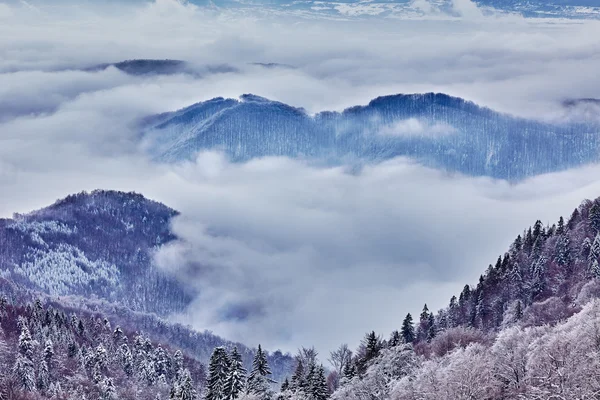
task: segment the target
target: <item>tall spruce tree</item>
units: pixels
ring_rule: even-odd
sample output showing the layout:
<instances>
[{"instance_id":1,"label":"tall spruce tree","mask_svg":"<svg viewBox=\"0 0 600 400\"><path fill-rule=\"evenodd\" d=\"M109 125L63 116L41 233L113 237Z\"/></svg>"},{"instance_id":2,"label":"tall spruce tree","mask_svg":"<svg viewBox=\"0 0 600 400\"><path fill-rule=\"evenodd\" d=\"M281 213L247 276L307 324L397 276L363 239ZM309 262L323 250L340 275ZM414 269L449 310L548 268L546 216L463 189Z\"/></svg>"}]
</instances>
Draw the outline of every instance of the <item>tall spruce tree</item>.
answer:
<instances>
[{"instance_id":1,"label":"tall spruce tree","mask_svg":"<svg viewBox=\"0 0 600 400\"><path fill-rule=\"evenodd\" d=\"M413 323L413 319L410 313L409 312L403 321L401 330L401 334L403 339L405 343L412 343L415 339L415 332Z\"/></svg>"},{"instance_id":2,"label":"tall spruce tree","mask_svg":"<svg viewBox=\"0 0 600 400\"><path fill-rule=\"evenodd\" d=\"M237 399L241 393L242 393L246 383L246 370L243 365L242 359L237 347L234 347L230 356L230 362L225 387L225 394L224 399L229 400Z\"/></svg>"},{"instance_id":3,"label":"tall spruce tree","mask_svg":"<svg viewBox=\"0 0 600 400\"><path fill-rule=\"evenodd\" d=\"M226 400L226 384L230 362L225 348L221 347L216 347L213 352L209 364L209 375L207 381L205 400Z\"/></svg>"},{"instance_id":4,"label":"tall spruce tree","mask_svg":"<svg viewBox=\"0 0 600 400\"><path fill-rule=\"evenodd\" d=\"M272 398L272 392L269 385L273 382L269 377L271 373L267 360L266 355L263 351L260 344L259 345L253 361L252 370L248 379L247 388L247 392L256 396L262 400L266 400Z\"/></svg>"}]
</instances>

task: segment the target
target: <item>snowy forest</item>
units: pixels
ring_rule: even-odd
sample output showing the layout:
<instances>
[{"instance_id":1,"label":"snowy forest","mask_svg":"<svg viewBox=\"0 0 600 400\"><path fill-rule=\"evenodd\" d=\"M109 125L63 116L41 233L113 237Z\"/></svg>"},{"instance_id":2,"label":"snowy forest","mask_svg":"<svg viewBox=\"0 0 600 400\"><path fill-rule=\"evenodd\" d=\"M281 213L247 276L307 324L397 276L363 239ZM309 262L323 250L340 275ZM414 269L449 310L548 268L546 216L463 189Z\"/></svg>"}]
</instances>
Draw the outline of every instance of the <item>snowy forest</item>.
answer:
<instances>
[{"instance_id":1,"label":"snowy forest","mask_svg":"<svg viewBox=\"0 0 600 400\"><path fill-rule=\"evenodd\" d=\"M407 315L398 322L398 329L386 335L369 330L355 350L344 344L321 356L311 347L301 347L294 357L277 352L268 352L259 345L253 350L208 334L195 333L189 329L125 307L120 310L100 300L88 301L76 297L58 299L52 292L10 281L10 275L0 281L0 399L172 399L243 400L440 399L596 399L600 390L600 198L593 201L586 200L567 218L560 217L555 224L548 226L538 221L516 238L508 250L489 266L476 285L466 285L460 294L451 298L447 307L434 313L425 304L419 316ZM114 201L145 202L143 198L119 193L96 192L93 202L84 194L69 200L70 204L100 204L110 215ZM26 232L33 216L20 216L21 232ZM39 240L43 242L46 232L38 230ZM14 222L4 221L3 226L14 226ZM68 209L62 209L60 215L68 215ZM51 215L47 211L31 215Z\"/></svg>"}]
</instances>

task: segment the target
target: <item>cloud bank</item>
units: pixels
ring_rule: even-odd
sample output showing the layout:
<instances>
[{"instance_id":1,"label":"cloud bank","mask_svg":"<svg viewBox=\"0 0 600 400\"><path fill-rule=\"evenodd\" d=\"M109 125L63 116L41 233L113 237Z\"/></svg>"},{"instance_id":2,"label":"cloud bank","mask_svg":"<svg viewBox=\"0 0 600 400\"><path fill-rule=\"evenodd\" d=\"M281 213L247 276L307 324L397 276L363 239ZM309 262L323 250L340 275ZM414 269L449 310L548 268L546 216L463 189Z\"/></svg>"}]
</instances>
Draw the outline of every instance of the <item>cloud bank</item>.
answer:
<instances>
[{"instance_id":1,"label":"cloud bank","mask_svg":"<svg viewBox=\"0 0 600 400\"><path fill-rule=\"evenodd\" d=\"M400 92L440 91L474 100L502 111L541 118L564 118L563 99L598 97L600 83L595 79L600 63L597 22L527 20L510 16L484 16L462 3L463 17L446 19L326 21L217 12L168 0L151 3L66 8L1 6L0 15L0 217L41 207L70 193L101 188L138 191L183 212L172 227L182 240L156 254L160 265L201 289L201 295L181 320L243 342L292 350L301 345L317 345L322 352L344 341L355 344L365 331L373 329L386 334L399 326L406 312L417 312L426 301L433 310L441 306L467 282L473 282L521 230L538 219L550 223L571 212L583 198L600 195L599 169L595 166L535 178L518 184L446 174L400 159L355 170L348 168L317 168L294 159L268 158L235 165L218 153L203 153L193 162L170 166L153 164L141 150L135 122L147 115L175 109L217 96L234 97L251 92L313 111L363 104L375 96ZM112 67L95 73L78 70L93 65L135 58L182 59L199 66L228 64L237 70L209 75L130 76ZM445 131L410 120L389 130L390 135ZM251 62L279 62L296 68L264 68Z\"/></svg>"}]
</instances>

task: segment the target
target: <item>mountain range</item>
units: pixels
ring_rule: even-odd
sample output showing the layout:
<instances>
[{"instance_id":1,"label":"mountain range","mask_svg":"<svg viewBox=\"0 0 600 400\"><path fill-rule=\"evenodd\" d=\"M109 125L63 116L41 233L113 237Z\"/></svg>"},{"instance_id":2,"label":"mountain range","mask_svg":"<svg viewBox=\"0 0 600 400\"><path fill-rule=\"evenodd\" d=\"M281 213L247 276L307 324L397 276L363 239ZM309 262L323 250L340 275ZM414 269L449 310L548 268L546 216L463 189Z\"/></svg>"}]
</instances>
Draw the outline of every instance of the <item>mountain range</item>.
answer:
<instances>
[{"instance_id":1,"label":"mountain range","mask_svg":"<svg viewBox=\"0 0 600 400\"><path fill-rule=\"evenodd\" d=\"M143 120L140 125L147 149L154 158L163 162L176 162L192 159L197 152L207 149L223 150L235 161L242 161L257 157L278 156L300 157L323 164L378 162L399 156L406 156L428 166L475 176L487 176L515 181L531 176L565 169L595 162L599 160L600 125L596 119L579 119L575 122L549 123L519 118L491 110L460 98L438 93L404 94L379 97L370 101L368 105L348 108L341 112L324 111L311 116L303 109L250 94L243 95L238 99L217 98L195 104L180 110L152 116ZM564 107L575 107L574 102Z\"/></svg>"}]
</instances>

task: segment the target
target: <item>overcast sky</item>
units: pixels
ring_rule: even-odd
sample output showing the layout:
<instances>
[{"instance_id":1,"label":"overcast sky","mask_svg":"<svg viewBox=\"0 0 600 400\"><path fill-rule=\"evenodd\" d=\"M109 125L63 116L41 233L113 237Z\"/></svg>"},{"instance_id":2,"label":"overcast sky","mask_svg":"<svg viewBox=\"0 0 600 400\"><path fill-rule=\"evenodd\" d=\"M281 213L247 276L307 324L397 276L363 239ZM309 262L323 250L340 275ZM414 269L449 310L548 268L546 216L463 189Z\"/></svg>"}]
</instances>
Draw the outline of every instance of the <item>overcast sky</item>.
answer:
<instances>
[{"instance_id":1,"label":"overcast sky","mask_svg":"<svg viewBox=\"0 0 600 400\"><path fill-rule=\"evenodd\" d=\"M366 103L377 95L431 91L447 92L505 112L541 119L564 118L560 102L566 98L600 97L597 75L600 65L599 21L527 20L514 16L483 16L470 1L454 2L459 18L436 14L417 20L333 20L245 15L238 12L210 11L168 0L128 5L30 8L22 4L0 6L0 217L41 207L71 193L99 188L137 191L183 212L173 229L184 239L157 254L160 265L199 287L202 293L186 315L177 317L195 326L253 345L260 343L292 351L300 345L316 345L322 352L344 341L355 346L366 331L375 330L387 336L408 312L418 313L425 302L437 310L466 283L473 283L522 230L538 219L552 224L561 215L567 216L582 200L600 195L599 168L593 166L535 178L514 185L485 178L466 177L423 168L405 159L397 159L353 173L345 168L316 168L296 160L269 158L241 164L230 163L222 154L202 152L194 162L168 166L152 164L143 154L133 122L139 117L175 109L217 96L234 97L250 92L307 109L310 113ZM76 70L83 67L134 58L185 59L198 66L225 64L236 67L238 72L152 77L131 77L113 68L93 73ZM264 69L251 62L278 62L295 68Z\"/></svg>"}]
</instances>

